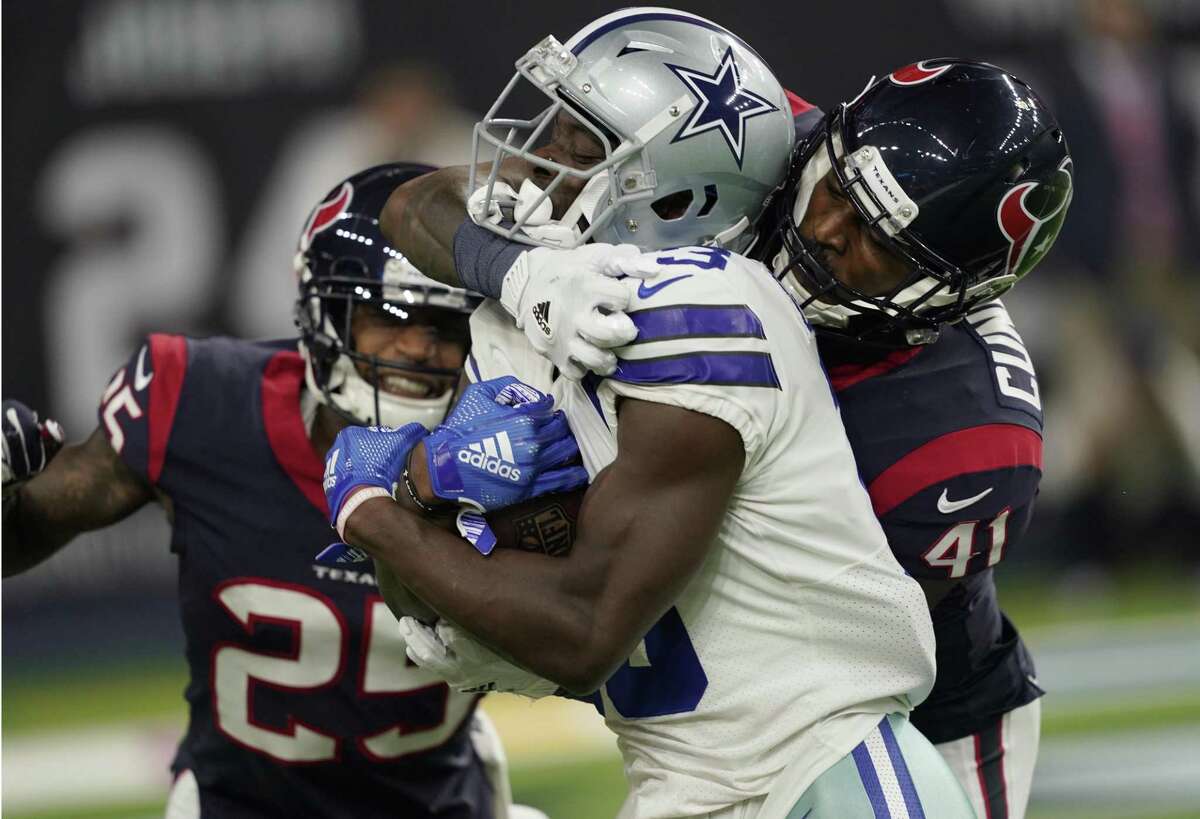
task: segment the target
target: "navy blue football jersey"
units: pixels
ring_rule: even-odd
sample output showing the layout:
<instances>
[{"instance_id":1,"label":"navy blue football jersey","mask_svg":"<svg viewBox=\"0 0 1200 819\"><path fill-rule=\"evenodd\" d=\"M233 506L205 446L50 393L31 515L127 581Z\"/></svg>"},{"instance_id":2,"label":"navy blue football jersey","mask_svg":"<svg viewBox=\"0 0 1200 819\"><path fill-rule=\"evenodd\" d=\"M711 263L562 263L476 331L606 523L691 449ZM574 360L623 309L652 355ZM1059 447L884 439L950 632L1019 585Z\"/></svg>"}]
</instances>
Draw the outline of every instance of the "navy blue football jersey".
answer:
<instances>
[{"instance_id":1,"label":"navy blue football jersey","mask_svg":"<svg viewBox=\"0 0 1200 819\"><path fill-rule=\"evenodd\" d=\"M1042 409L1035 372L1020 337L1001 302L992 302L973 311L963 321L945 328L935 344L882 353L821 336L821 354L841 408L844 425L863 479L893 551L904 568L916 578L960 581L931 611L937 643L937 679L930 696L912 715L914 724L935 744L961 738L990 726L994 718L1040 696L1031 659L1012 624L999 609L992 571L1017 544L1029 524L1042 470Z\"/></svg>"},{"instance_id":2,"label":"navy blue football jersey","mask_svg":"<svg viewBox=\"0 0 1200 819\"><path fill-rule=\"evenodd\" d=\"M176 774L189 769L198 781L203 817L491 817L491 787L469 739L469 726L477 697L457 693L409 661L395 619L383 601L370 570L316 565L312 557L333 539L321 485L323 463L310 444L300 410L305 368L293 342L261 342L152 335L106 388L99 413L101 425L120 458L167 497L173 523L172 548L179 558L179 590L190 678L185 694L190 721L172 766Z\"/></svg>"}]
</instances>

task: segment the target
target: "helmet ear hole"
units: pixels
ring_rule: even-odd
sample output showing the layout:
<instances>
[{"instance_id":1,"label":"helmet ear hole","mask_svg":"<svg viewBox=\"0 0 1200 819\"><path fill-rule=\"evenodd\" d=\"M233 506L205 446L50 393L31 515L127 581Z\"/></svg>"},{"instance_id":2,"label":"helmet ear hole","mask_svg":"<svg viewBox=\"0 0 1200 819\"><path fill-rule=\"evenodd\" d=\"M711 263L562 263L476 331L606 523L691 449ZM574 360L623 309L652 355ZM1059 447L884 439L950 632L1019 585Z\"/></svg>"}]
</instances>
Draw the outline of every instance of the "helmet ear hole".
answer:
<instances>
[{"instance_id":1,"label":"helmet ear hole","mask_svg":"<svg viewBox=\"0 0 1200 819\"><path fill-rule=\"evenodd\" d=\"M363 259L349 256L343 256L334 260L330 268L331 275L335 277L343 277L352 279L369 280L371 276L371 272Z\"/></svg>"},{"instance_id":2,"label":"helmet ear hole","mask_svg":"<svg viewBox=\"0 0 1200 819\"><path fill-rule=\"evenodd\" d=\"M661 197L653 201L650 206L656 215L665 221L672 221L682 218L687 212L693 201L694 196L692 189L685 189Z\"/></svg>"}]
</instances>

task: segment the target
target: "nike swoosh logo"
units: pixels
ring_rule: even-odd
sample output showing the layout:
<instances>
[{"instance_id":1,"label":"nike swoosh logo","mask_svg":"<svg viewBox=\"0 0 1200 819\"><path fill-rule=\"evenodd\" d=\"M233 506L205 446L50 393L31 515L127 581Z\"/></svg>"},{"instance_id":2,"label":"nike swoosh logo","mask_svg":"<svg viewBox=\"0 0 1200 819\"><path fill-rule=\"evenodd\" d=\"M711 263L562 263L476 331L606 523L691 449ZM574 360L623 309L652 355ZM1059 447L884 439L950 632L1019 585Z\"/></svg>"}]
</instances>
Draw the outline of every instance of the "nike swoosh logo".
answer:
<instances>
[{"instance_id":1,"label":"nike swoosh logo","mask_svg":"<svg viewBox=\"0 0 1200 819\"><path fill-rule=\"evenodd\" d=\"M139 354L135 373L134 386L135 391L139 392L145 389L153 379L153 373L146 375L144 368L145 358L147 350L147 346L143 346Z\"/></svg>"},{"instance_id":2,"label":"nike swoosh logo","mask_svg":"<svg viewBox=\"0 0 1200 819\"><path fill-rule=\"evenodd\" d=\"M965 508L977 502L992 492L994 487L990 487L976 495L957 501L950 501L948 498L948 490L944 489L937 501L937 507L939 511L944 514L950 514Z\"/></svg>"},{"instance_id":3,"label":"nike swoosh logo","mask_svg":"<svg viewBox=\"0 0 1200 819\"><path fill-rule=\"evenodd\" d=\"M651 287L647 287L645 281L640 283L637 292L638 297L644 299L649 298L662 289L669 285L687 278L691 278L693 274L688 274L663 281Z\"/></svg>"}]
</instances>

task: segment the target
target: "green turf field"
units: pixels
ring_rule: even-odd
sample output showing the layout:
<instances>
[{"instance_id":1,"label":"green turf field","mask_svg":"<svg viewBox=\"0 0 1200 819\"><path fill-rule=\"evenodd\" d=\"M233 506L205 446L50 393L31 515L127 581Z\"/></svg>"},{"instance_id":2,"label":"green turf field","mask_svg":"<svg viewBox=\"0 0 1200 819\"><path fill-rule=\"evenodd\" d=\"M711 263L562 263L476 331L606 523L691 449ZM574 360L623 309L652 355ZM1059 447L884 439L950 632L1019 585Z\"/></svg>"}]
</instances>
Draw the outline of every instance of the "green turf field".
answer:
<instances>
[{"instance_id":1,"label":"green turf field","mask_svg":"<svg viewBox=\"0 0 1200 819\"><path fill-rule=\"evenodd\" d=\"M55 731L85 730L96 726L154 721L182 723L183 666L174 664L135 668L114 668L68 678L4 668L3 727L7 758L11 741ZM1109 623L1115 629L1147 623L1153 635L1160 620L1188 635L1188 623L1200 625L1200 607L1193 579L1147 575L1125 578L1106 587L1101 595L1091 590L1084 596L1038 586L1029 579L1005 579L1000 592L1006 608L1021 629L1036 641L1039 634L1059 634L1064 626L1078 625L1103 638ZM1124 741L1154 742L1155 732L1190 731L1200 738L1200 686L1168 685L1127 696L1106 693L1045 698L1041 762L1052 758L1056 747L1085 747L1094 740L1098 748L1120 747ZM625 791L616 755L584 754L529 758L512 754L514 793L517 801L537 806L556 819L607 819L615 814ZM1164 798L1128 804L1077 804L1063 796L1054 801L1034 802L1028 819L1198 819L1200 812ZM161 816L162 802L142 799L125 804L98 804L85 810L75 807L52 811L3 813L10 819L102 819ZM1200 783L1200 756L1195 767Z\"/></svg>"}]
</instances>

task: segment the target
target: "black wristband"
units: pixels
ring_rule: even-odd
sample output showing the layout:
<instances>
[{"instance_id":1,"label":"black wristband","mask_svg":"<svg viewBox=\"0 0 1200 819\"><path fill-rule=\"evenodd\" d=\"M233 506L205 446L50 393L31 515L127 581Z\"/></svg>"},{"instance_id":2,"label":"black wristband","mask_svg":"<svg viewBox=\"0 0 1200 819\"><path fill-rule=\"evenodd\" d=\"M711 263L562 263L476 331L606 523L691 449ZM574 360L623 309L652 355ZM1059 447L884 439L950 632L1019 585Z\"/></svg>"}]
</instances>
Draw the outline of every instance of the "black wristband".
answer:
<instances>
[{"instance_id":1,"label":"black wristband","mask_svg":"<svg viewBox=\"0 0 1200 819\"><path fill-rule=\"evenodd\" d=\"M500 299L504 277L518 256L528 249L528 245L510 241L476 224L467 218L455 233L453 245L455 264L460 280L464 287L494 299Z\"/></svg>"},{"instance_id":2,"label":"black wristband","mask_svg":"<svg viewBox=\"0 0 1200 819\"><path fill-rule=\"evenodd\" d=\"M411 477L410 472L411 459L417 447L413 447L406 457L405 466L402 472L401 478L410 499L424 514L439 514L447 509L452 504L448 501L438 505L429 505L420 498L416 487Z\"/></svg>"}]
</instances>

